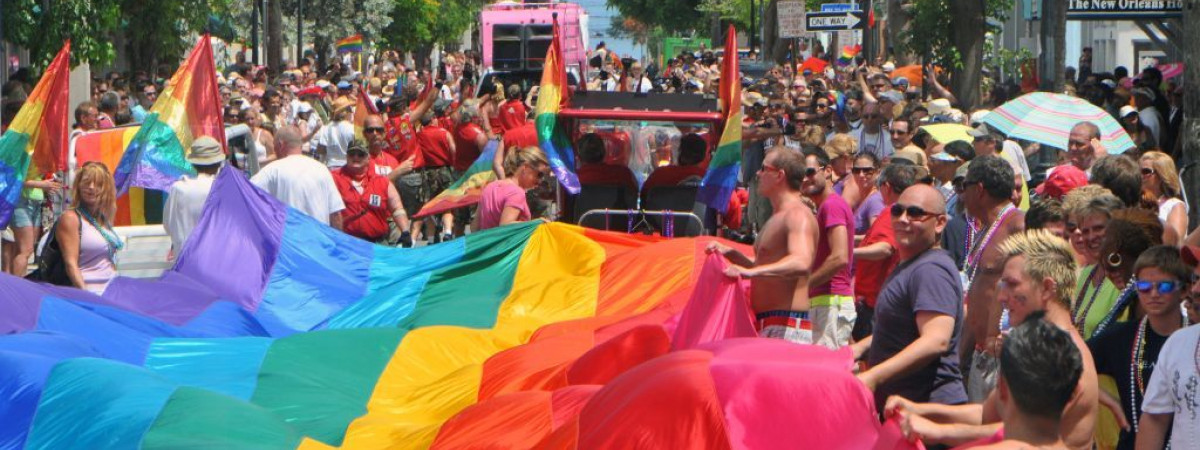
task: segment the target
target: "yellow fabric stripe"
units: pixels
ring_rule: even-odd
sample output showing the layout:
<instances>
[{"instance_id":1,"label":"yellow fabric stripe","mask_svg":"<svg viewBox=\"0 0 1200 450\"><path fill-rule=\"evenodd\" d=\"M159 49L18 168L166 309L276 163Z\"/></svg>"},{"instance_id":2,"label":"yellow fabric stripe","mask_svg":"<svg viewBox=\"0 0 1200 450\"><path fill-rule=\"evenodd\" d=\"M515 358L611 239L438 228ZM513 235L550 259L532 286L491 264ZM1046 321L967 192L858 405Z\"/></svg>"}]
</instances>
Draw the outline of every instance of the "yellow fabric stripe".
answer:
<instances>
[{"instance_id":1,"label":"yellow fabric stripe","mask_svg":"<svg viewBox=\"0 0 1200 450\"><path fill-rule=\"evenodd\" d=\"M810 307L818 307L839 306L844 304L853 303L853 297L841 295L820 295L822 296L817 296L810 299Z\"/></svg>"},{"instance_id":2,"label":"yellow fabric stripe","mask_svg":"<svg viewBox=\"0 0 1200 450\"><path fill-rule=\"evenodd\" d=\"M130 218L130 225L146 225L145 210L145 190L141 188L130 188L127 194L129 198Z\"/></svg>"},{"instance_id":3,"label":"yellow fabric stripe","mask_svg":"<svg viewBox=\"0 0 1200 450\"><path fill-rule=\"evenodd\" d=\"M344 448L426 448L431 444L442 424L464 408L476 402L484 361L498 352L527 342L534 331L545 324L594 316L597 302L600 271L605 258L603 248L585 236L581 228L560 224L543 224L532 235L521 256L511 292L499 309L495 326L492 330L455 327L424 327L409 332L398 347L391 362L381 375L368 406L368 413L349 425L343 444ZM304 449L328 448L307 440L298 447Z\"/></svg>"}]
</instances>

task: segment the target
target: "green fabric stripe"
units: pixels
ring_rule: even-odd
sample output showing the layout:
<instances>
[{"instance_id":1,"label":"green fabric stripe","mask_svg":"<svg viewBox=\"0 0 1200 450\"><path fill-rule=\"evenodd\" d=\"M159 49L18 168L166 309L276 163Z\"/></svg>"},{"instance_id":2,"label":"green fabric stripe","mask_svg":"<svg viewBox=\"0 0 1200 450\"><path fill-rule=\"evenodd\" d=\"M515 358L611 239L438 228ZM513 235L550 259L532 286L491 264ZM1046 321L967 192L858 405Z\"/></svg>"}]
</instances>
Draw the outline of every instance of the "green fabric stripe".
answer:
<instances>
[{"instance_id":1,"label":"green fabric stripe","mask_svg":"<svg viewBox=\"0 0 1200 450\"><path fill-rule=\"evenodd\" d=\"M449 325L483 329L494 327L500 305L509 296L520 258L527 242L542 221L531 221L483 231L466 236L466 247L463 260L446 268L433 272L414 311L399 325L406 329L435 325Z\"/></svg>"},{"instance_id":2,"label":"green fabric stripe","mask_svg":"<svg viewBox=\"0 0 1200 450\"><path fill-rule=\"evenodd\" d=\"M293 428L312 438L333 446L341 445L346 430L352 420L366 413L366 406L378 379L405 334L406 330L391 328L328 330L299 334L278 340L268 351L263 361L252 403L272 412ZM192 433L206 433L204 421L187 421L186 426L195 428ZM187 430L178 430L180 434L186 435Z\"/></svg>"},{"instance_id":3,"label":"green fabric stripe","mask_svg":"<svg viewBox=\"0 0 1200 450\"><path fill-rule=\"evenodd\" d=\"M140 448L147 449L224 448L293 449L300 443L302 437L295 432L296 428L290 427L271 411L229 396L193 387L180 387L172 395L143 438Z\"/></svg>"},{"instance_id":4,"label":"green fabric stripe","mask_svg":"<svg viewBox=\"0 0 1200 450\"><path fill-rule=\"evenodd\" d=\"M710 162L710 166L715 167L723 167L732 165L740 162L741 158L740 150L742 149L740 141L722 145L718 147Z\"/></svg>"},{"instance_id":5,"label":"green fabric stripe","mask_svg":"<svg viewBox=\"0 0 1200 450\"><path fill-rule=\"evenodd\" d=\"M0 163L20 170L17 173L22 176L25 175L30 159L27 148L29 144L30 138L28 134L9 129L0 138Z\"/></svg>"}]
</instances>

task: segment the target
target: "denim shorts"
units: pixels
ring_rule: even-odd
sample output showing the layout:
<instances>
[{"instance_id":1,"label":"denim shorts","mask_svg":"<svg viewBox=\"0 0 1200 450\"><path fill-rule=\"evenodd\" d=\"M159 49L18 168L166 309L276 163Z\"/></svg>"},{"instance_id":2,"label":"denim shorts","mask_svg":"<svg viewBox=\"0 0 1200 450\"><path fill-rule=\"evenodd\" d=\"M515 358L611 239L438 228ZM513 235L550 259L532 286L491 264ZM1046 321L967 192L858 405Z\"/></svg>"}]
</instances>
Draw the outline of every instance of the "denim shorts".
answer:
<instances>
[{"instance_id":1,"label":"denim shorts","mask_svg":"<svg viewBox=\"0 0 1200 450\"><path fill-rule=\"evenodd\" d=\"M13 228L34 227L39 227L42 225L41 220L41 202L30 200L23 196L21 196L16 205L12 216L11 225Z\"/></svg>"}]
</instances>

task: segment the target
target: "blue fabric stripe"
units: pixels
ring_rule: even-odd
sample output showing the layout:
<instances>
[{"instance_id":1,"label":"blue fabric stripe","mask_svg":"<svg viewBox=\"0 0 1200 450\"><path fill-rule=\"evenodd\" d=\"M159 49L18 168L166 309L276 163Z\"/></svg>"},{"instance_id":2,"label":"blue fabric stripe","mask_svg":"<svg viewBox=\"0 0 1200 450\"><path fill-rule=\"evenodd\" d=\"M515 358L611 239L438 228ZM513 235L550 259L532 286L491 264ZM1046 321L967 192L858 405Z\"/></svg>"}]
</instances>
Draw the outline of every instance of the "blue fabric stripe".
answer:
<instances>
[{"instance_id":1,"label":"blue fabric stripe","mask_svg":"<svg viewBox=\"0 0 1200 450\"><path fill-rule=\"evenodd\" d=\"M362 297L367 291L373 252L371 243L350 236L328 227L294 209L288 209L280 247L267 287L257 311L256 316L273 336L280 336L313 329L333 315Z\"/></svg>"},{"instance_id":2,"label":"blue fabric stripe","mask_svg":"<svg viewBox=\"0 0 1200 450\"><path fill-rule=\"evenodd\" d=\"M80 338L53 333L26 332L21 334L0 336L0 400L0 444L0 448L19 448L23 447L48 375L54 366L65 359L80 357L97 357L101 355Z\"/></svg>"},{"instance_id":3,"label":"blue fabric stripe","mask_svg":"<svg viewBox=\"0 0 1200 450\"><path fill-rule=\"evenodd\" d=\"M145 367L180 385L207 389L248 401L254 393L262 361L274 341L268 338L247 337L223 339L158 339L151 346L146 359Z\"/></svg>"},{"instance_id":4,"label":"blue fabric stripe","mask_svg":"<svg viewBox=\"0 0 1200 450\"><path fill-rule=\"evenodd\" d=\"M736 187L738 174L740 167L740 161L732 165L721 167L710 167L705 176L697 193L696 201L703 203L723 213L727 210L730 197Z\"/></svg>"},{"instance_id":5,"label":"blue fabric stripe","mask_svg":"<svg viewBox=\"0 0 1200 450\"><path fill-rule=\"evenodd\" d=\"M411 249L394 248L375 246L374 257L370 270L370 281L367 295L330 319L324 327L333 329L345 328L390 327L397 326L414 310L429 279L435 271L460 262L465 254L466 239L456 239L442 244Z\"/></svg>"},{"instance_id":6,"label":"blue fabric stripe","mask_svg":"<svg viewBox=\"0 0 1200 450\"><path fill-rule=\"evenodd\" d=\"M97 449L136 448L176 387L165 379L141 368L103 359L81 358L66 361L54 367L47 382L27 443L27 449Z\"/></svg>"}]
</instances>

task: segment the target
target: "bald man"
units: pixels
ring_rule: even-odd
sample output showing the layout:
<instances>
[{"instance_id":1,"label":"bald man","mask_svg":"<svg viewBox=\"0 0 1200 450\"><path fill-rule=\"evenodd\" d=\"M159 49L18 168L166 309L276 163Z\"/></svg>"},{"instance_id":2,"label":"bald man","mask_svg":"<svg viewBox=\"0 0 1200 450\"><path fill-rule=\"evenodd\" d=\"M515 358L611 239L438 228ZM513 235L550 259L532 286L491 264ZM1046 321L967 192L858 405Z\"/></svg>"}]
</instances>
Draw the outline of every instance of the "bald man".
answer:
<instances>
[{"instance_id":1,"label":"bald man","mask_svg":"<svg viewBox=\"0 0 1200 450\"><path fill-rule=\"evenodd\" d=\"M875 393L876 407L881 410L889 396L898 395L923 402L950 404L966 403L967 398L955 349L963 316L962 288L955 263L947 252L936 247L939 233L945 228L947 221L944 198L936 188L923 184L916 184L906 189L891 207L890 213L894 231L897 251L901 259L877 297L873 335L853 344L856 357L865 354L869 369L859 374L858 378Z\"/></svg>"}]
</instances>

